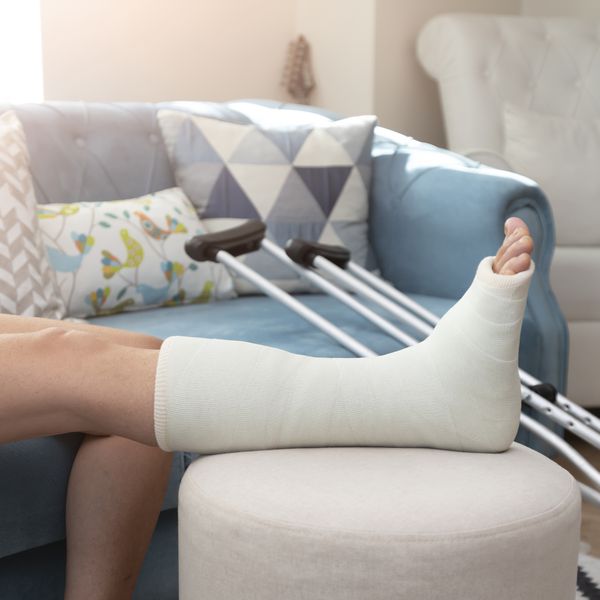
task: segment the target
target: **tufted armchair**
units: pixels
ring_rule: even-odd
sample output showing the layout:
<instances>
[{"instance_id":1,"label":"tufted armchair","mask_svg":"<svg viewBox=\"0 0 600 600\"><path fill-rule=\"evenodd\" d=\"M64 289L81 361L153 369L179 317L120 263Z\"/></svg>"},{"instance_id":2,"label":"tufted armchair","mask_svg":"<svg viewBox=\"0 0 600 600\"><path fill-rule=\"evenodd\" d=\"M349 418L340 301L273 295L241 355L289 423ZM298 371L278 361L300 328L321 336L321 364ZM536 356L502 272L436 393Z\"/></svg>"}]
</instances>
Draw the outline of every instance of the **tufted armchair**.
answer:
<instances>
[{"instance_id":1,"label":"tufted armchair","mask_svg":"<svg viewBox=\"0 0 600 600\"><path fill-rule=\"evenodd\" d=\"M581 405L600 406L600 387L595 379L595 364L600 347L600 205L597 197L600 180L594 179L596 170L592 164L600 159L600 22L567 18L538 18L466 14L440 15L426 24L418 39L418 55L421 63L439 85L449 149L497 168L518 171L536 180L549 197L556 223L557 246L551 268L551 282L568 322L570 337L569 396ZM515 115L521 120L515 132Z\"/></svg>"}]
</instances>

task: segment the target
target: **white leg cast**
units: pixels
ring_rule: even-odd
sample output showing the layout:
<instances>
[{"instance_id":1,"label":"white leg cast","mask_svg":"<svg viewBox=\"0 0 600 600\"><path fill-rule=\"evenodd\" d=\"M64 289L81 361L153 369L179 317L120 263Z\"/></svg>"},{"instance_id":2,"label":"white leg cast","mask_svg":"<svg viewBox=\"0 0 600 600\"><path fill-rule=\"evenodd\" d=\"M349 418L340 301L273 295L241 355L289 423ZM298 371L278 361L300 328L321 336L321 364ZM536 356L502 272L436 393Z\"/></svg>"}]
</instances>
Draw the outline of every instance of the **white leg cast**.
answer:
<instances>
[{"instance_id":1,"label":"white leg cast","mask_svg":"<svg viewBox=\"0 0 600 600\"><path fill-rule=\"evenodd\" d=\"M168 338L162 345L157 368L155 399L155 432L159 445L166 450L187 450L210 453L286 447L348 445L421 446L470 451L496 452L505 450L513 440L518 426L521 401L517 362L519 336L533 264L528 271L507 277L492 272L492 258L482 260L470 289L439 323L431 337L418 345L380 357L353 359L330 359L307 357L248 343L181 337Z\"/></svg>"}]
</instances>

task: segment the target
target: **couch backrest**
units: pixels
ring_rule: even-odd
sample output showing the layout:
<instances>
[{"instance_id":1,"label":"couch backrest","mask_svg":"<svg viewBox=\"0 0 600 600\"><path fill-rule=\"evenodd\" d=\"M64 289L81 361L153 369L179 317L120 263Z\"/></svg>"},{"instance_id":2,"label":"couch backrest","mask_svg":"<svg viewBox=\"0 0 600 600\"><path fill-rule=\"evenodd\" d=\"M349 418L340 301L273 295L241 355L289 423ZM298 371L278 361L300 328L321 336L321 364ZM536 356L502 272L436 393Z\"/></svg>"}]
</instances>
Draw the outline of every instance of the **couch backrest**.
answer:
<instances>
[{"instance_id":1,"label":"couch backrest","mask_svg":"<svg viewBox=\"0 0 600 600\"><path fill-rule=\"evenodd\" d=\"M174 181L157 122L155 105L138 103L113 103L50 102L41 104L24 104L14 107L24 126L31 159L31 168L35 183L36 196L39 203L87 201L102 201L134 197L173 186ZM0 112L9 107L0 105Z\"/></svg>"},{"instance_id":2,"label":"couch backrest","mask_svg":"<svg viewBox=\"0 0 600 600\"><path fill-rule=\"evenodd\" d=\"M231 121L254 122L267 126L271 123L316 123L340 117L332 113L318 108L260 100L248 100L225 103L201 102L179 102L158 104L134 103L47 102L38 104L0 105L0 114L10 108L14 108L23 124L30 154L37 201L41 204L61 202L100 201L130 198L172 187L175 183L156 117L157 110L162 107L173 108Z\"/></svg>"},{"instance_id":3,"label":"couch backrest","mask_svg":"<svg viewBox=\"0 0 600 600\"><path fill-rule=\"evenodd\" d=\"M522 108L552 115L586 118L600 117L600 21L591 19L522 17L466 14L447 14L434 17L419 34L418 55L423 66L439 83L449 149L474 157L492 166L507 167L502 158L503 140L503 104L508 102Z\"/></svg>"}]
</instances>

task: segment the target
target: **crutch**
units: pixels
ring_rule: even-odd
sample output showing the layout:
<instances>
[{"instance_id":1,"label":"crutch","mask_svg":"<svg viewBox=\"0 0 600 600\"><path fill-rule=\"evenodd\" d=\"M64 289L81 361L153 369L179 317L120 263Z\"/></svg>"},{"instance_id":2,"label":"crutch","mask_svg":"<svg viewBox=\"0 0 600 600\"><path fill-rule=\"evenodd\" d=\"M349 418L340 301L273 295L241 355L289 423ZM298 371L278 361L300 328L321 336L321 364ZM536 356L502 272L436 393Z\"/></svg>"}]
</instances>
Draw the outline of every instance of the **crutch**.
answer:
<instances>
[{"instance_id":1,"label":"crutch","mask_svg":"<svg viewBox=\"0 0 600 600\"><path fill-rule=\"evenodd\" d=\"M342 268L350 264L350 254L345 248L312 243L301 240L291 240L286 247L287 261L282 258L280 249L269 242L264 247L283 262L287 264L291 261L295 263L294 269L301 274L310 274L310 280L315 282L313 267L318 267L327 272L333 279L375 302L399 318L405 318L405 310L398 311L397 307L390 305L389 299L374 291L366 285L346 273ZM535 386L534 391L522 385L522 397L523 401L551 418L583 439L594 446L600 448L600 437L597 432L586 424L573 419L539 394L535 390L543 391L543 384ZM564 440L527 415L521 414L522 425L546 441L581 470L600 488L600 473ZM584 498L600 506L600 493L581 484ZM405 305L413 305L424 318L428 311L406 296ZM428 327L430 333L434 328L421 321L421 331ZM430 313L437 323L438 317ZM325 286L319 285L322 290L326 291ZM375 277L366 271L370 277ZM532 376L528 377L537 382Z\"/></svg>"},{"instance_id":2,"label":"crutch","mask_svg":"<svg viewBox=\"0 0 600 600\"><path fill-rule=\"evenodd\" d=\"M185 242L185 252L196 261L207 261L218 262L226 266L255 285L261 291L282 303L303 318L335 339L338 343L359 356L373 356L377 354L359 342L306 306L236 259L235 257L260 249L265 234L266 228L262 221L252 220L239 226L221 232L196 236Z\"/></svg>"}]
</instances>

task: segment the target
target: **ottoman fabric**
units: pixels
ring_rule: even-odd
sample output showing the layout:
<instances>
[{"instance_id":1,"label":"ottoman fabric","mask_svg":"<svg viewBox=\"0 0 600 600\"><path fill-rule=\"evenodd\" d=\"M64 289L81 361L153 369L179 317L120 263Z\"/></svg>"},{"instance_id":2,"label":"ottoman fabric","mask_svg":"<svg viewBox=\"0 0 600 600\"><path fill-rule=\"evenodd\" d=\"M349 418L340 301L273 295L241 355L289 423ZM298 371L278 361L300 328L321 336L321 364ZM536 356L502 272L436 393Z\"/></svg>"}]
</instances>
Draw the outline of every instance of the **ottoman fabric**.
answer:
<instances>
[{"instance_id":1,"label":"ottoman fabric","mask_svg":"<svg viewBox=\"0 0 600 600\"><path fill-rule=\"evenodd\" d=\"M574 595L579 537L580 497L576 483L567 472L540 454L516 444L502 454L475 454L425 449L349 448L295 449L205 456L191 465L183 478L179 499L180 594L181 600L294 599L329 600L459 600L564 600Z\"/></svg>"}]
</instances>

